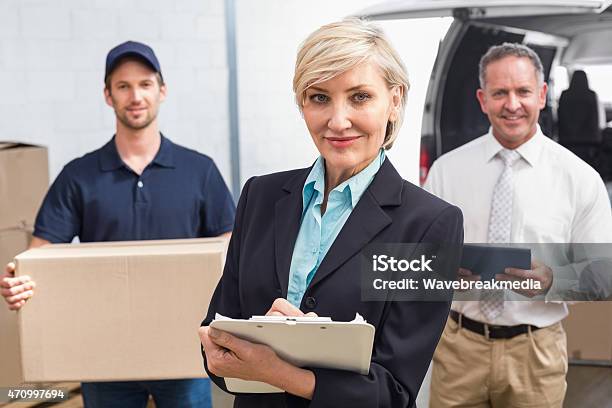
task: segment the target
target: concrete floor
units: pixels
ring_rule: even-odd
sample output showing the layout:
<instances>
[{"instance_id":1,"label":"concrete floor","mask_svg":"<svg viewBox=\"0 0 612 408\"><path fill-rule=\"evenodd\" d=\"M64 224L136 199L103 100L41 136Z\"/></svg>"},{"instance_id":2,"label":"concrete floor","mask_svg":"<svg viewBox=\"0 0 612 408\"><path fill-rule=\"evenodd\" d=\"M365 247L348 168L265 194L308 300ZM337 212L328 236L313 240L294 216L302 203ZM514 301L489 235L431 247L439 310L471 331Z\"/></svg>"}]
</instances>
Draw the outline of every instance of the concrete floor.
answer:
<instances>
[{"instance_id":1,"label":"concrete floor","mask_svg":"<svg viewBox=\"0 0 612 408\"><path fill-rule=\"evenodd\" d=\"M607 408L612 408L612 367L583 366L575 365L570 365L567 377L568 387L564 404L564 408L582 408L586 407Z\"/></svg>"}]
</instances>

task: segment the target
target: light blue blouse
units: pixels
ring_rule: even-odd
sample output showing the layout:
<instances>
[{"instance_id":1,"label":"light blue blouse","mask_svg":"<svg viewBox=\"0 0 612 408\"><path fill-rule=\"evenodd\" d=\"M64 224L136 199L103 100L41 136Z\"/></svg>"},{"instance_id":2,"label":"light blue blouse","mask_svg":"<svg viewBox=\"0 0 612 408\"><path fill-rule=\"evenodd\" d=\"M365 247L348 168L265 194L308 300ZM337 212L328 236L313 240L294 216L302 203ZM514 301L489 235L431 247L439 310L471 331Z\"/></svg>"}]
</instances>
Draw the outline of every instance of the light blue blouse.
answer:
<instances>
[{"instance_id":1,"label":"light blue blouse","mask_svg":"<svg viewBox=\"0 0 612 408\"><path fill-rule=\"evenodd\" d=\"M320 156L315 163L305 182L303 190L303 209L301 224L291 261L287 297L288 301L299 308L303 296L323 259L361 197L372 181L386 158L385 153L382 148L379 154L365 169L339 185L330 192L325 213L321 217L321 209L325 188L325 170L324 159Z\"/></svg>"}]
</instances>

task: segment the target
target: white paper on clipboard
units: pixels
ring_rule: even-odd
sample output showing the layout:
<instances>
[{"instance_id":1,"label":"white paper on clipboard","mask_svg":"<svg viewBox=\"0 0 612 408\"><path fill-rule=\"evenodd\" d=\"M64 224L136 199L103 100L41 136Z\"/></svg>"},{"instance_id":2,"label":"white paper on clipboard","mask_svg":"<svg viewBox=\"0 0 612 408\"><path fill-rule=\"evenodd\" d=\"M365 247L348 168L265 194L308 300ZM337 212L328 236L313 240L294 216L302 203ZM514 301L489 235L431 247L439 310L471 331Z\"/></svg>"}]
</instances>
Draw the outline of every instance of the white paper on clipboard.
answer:
<instances>
[{"instance_id":1,"label":"white paper on clipboard","mask_svg":"<svg viewBox=\"0 0 612 408\"><path fill-rule=\"evenodd\" d=\"M358 314L354 320L349 322L337 322L325 317L299 317L255 316L248 320L233 319L217 314L209 326L225 331L243 339L270 346L281 358L299 367L311 367L337 369L351 371L365 375L369 372L375 329ZM285 391L265 383L225 377L226 388L231 392L246 393L276 393Z\"/></svg>"}]
</instances>

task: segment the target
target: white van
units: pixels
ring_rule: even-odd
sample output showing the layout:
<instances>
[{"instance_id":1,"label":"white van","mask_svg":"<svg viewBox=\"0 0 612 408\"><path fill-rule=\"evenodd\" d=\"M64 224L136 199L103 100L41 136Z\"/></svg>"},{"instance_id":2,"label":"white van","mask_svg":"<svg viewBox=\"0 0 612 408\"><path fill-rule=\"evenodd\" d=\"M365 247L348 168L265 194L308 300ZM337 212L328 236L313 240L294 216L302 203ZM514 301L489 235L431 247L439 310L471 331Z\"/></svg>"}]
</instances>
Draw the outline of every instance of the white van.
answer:
<instances>
[{"instance_id":1,"label":"white van","mask_svg":"<svg viewBox=\"0 0 612 408\"><path fill-rule=\"evenodd\" d=\"M546 80L549 85L548 102L540 117L540 124L545 134L558 141L557 103L561 92L567 85L572 73L577 69L584 69L589 75L589 69L609 65L612 72L612 1L594 0L573 1L564 0L405 0L384 2L361 11L358 15L375 20L392 20L414 18L453 16L454 20L440 45L428 89L423 116L421 145L420 178L422 183L432 162L441 155L485 133L489 125L486 117L481 111L475 96L478 85L478 61L491 45L507 42L526 43L538 53L542 61ZM606 182L611 193L612 181L612 127L603 130L596 142L588 140L567 146L595 168ZM612 108L612 78L606 94L600 89L599 101L609 101ZM612 109L607 109L607 118L612 117Z\"/></svg>"}]
</instances>

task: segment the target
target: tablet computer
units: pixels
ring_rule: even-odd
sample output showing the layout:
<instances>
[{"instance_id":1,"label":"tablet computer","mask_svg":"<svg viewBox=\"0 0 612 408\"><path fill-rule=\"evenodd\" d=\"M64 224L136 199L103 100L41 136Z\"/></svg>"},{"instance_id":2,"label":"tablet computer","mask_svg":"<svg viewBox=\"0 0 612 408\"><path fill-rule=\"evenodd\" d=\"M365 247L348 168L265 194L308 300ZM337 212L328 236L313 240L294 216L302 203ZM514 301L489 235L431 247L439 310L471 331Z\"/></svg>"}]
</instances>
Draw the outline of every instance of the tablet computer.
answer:
<instances>
[{"instance_id":1,"label":"tablet computer","mask_svg":"<svg viewBox=\"0 0 612 408\"><path fill-rule=\"evenodd\" d=\"M465 244L463 248L461 263L461 267L469 270L474 274L480 275L482 280L494 280L496 274L504 273L505 268L509 267L528 270L531 269L531 250L528 248L492 246L484 244Z\"/></svg>"}]
</instances>

